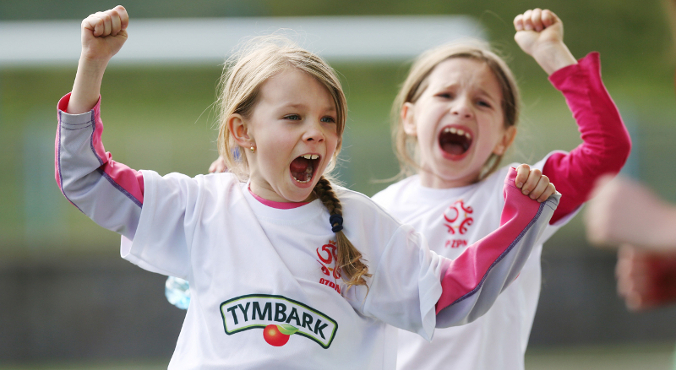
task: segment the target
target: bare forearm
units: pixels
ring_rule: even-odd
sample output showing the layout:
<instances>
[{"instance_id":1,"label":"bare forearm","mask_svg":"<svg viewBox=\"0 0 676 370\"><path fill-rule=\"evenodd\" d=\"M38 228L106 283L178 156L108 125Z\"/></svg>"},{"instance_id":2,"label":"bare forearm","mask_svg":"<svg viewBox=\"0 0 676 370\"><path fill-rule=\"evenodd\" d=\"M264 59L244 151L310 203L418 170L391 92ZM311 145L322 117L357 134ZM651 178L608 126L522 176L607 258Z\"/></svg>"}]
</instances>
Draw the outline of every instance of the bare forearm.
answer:
<instances>
[{"instance_id":1,"label":"bare forearm","mask_svg":"<svg viewBox=\"0 0 676 370\"><path fill-rule=\"evenodd\" d=\"M104 73L107 65L107 61L88 60L84 57L81 57L79 62L71 96L67 109L68 113L75 114L83 113L91 110L99 99L101 86Z\"/></svg>"},{"instance_id":2,"label":"bare forearm","mask_svg":"<svg viewBox=\"0 0 676 370\"><path fill-rule=\"evenodd\" d=\"M533 57L548 75L550 75L563 68L577 63L577 61L564 43L557 43L541 48L534 52Z\"/></svg>"},{"instance_id":3,"label":"bare forearm","mask_svg":"<svg viewBox=\"0 0 676 370\"><path fill-rule=\"evenodd\" d=\"M622 244L629 244L641 249L657 251L676 251L676 205L663 200L655 194L645 185L634 180L620 176L612 181L603 178L599 183L597 194L588 205L585 214L585 221L588 240L597 246L614 246Z\"/></svg>"},{"instance_id":4,"label":"bare forearm","mask_svg":"<svg viewBox=\"0 0 676 370\"><path fill-rule=\"evenodd\" d=\"M111 59L120 49L127 39L128 35L126 31L129 19L125 8L119 5L115 8L102 12L98 12L87 17L81 24L82 49L71 96L67 109L70 114L84 113L92 109L98 100L103 76L108 63Z\"/></svg>"},{"instance_id":5,"label":"bare forearm","mask_svg":"<svg viewBox=\"0 0 676 370\"><path fill-rule=\"evenodd\" d=\"M649 223L650 226L642 232L635 233L636 239L628 242L644 249L669 251L670 250L676 250L676 206L667 203L663 203L656 209L653 218L653 222Z\"/></svg>"}]
</instances>

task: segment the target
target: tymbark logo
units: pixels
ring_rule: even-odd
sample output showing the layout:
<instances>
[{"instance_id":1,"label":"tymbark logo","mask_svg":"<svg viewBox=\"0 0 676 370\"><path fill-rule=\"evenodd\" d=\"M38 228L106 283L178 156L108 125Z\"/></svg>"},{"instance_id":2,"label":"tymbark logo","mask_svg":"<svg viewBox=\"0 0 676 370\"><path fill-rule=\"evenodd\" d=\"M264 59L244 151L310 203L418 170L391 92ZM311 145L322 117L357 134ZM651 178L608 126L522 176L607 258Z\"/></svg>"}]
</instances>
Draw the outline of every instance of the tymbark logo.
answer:
<instances>
[{"instance_id":1,"label":"tymbark logo","mask_svg":"<svg viewBox=\"0 0 676 370\"><path fill-rule=\"evenodd\" d=\"M232 335L242 331L259 328L263 329L264 339L270 344L276 346L283 346L288 341L290 336L295 334L306 337L316 342L324 348L329 348L335 336L338 326L336 321L317 310L294 300L282 296L259 294L253 294L233 298L222 303L220 308L226 334Z\"/></svg>"}]
</instances>

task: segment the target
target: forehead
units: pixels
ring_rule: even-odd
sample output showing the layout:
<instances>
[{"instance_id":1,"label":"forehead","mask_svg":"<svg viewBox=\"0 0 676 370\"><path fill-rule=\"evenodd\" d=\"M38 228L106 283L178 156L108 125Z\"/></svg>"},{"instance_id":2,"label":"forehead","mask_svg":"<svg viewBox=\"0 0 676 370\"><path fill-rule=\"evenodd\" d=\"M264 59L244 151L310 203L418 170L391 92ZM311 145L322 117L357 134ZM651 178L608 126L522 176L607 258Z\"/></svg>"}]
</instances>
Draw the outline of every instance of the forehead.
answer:
<instances>
[{"instance_id":1,"label":"forehead","mask_svg":"<svg viewBox=\"0 0 676 370\"><path fill-rule=\"evenodd\" d=\"M260 86L260 102L275 105L285 105L304 106L308 108L328 110L336 110L333 99L327 88L313 76L296 68L289 67L284 69L268 79Z\"/></svg>"},{"instance_id":2,"label":"forehead","mask_svg":"<svg viewBox=\"0 0 676 370\"><path fill-rule=\"evenodd\" d=\"M501 87L497 78L491 69L485 62L474 59L459 57L445 60L437 65L432 71L429 76L429 87L433 89L444 88L454 86L472 87L482 90L487 93L501 96Z\"/></svg>"}]
</instances>

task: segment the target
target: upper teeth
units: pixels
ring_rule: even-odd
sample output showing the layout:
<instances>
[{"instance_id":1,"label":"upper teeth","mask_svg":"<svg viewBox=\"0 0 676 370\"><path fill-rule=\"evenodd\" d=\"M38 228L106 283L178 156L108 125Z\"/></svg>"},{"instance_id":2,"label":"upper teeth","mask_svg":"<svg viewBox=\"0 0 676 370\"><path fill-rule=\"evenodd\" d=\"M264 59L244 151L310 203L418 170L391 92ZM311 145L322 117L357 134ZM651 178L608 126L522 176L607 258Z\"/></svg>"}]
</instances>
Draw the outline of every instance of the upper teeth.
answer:
<instances>
[{"instance_id":1,"label":"upper teeth","mask_svg":"<svg viewBox=\"0 0 676 370\"><path fill-rule=\"evenodd\" d=\"M460 135L464 135L467 139L471 139L471 134L468 132L463 131L465 130L455 128L455 127L448 127L444 129L444 132L449 133Z\"/></svg>"},{"instance_id":2,"label":"upper teeth","mask_svg":"<svg viewBox=\"0 0 676 370\"><path fill-rule=\"evenodd\" d=\"M306 154L301 156L304 158L307 159L318 159L319 157L319 155L313 154Z\"/></svg>"}]
</instances>

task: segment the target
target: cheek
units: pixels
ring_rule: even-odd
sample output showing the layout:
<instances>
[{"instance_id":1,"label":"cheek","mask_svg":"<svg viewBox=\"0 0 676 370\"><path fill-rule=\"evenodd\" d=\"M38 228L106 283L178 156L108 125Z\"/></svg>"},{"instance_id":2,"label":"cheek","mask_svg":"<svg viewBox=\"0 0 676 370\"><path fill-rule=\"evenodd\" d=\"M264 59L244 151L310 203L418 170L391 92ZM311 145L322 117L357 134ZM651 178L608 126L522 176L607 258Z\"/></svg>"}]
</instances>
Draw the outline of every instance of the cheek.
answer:
<instances>
[{"instance_id":1,"label":"cheek","mask_svg":"<svg viewBox=\"0 0 676 370\"><path fill-rule=\"evenodd\" d=\"M330 138L327 140L326 155L333 160L338 150L339 146L341 143L341 139L338 138L334 136L334 137Z\"/></svg>"},{"instance_id":2,"label":"cheek","mask_svg":"<svg viewBox=\"0 0 676 370\"><path fill-rule=\"evenodd\" d=\"M427 139L431 138L436 139L436 131L437 127L444 117L446 113L446 109L436 106L429 106L426 110L422 110L416 123L419 135L424 135Z\"/></svg>"},{"instance_id":3,"label":"cheek","mask_svg":"<svg viewBox=\"0 0 676 370\"><path fill-rule=\"evenodd\" d=\"M419 137L422 142L426 143L427 146L433 146L437 141L437 137L435 128L437 127L429 122L428 124L419 126L419 130L418 131Z\"/></svg>"},{"instance_id":4,"label":"cheek","mask_svg":"<svg viewBox=\"0 0 676 370\"><path fill-rule=\"evenodd\" d=\"M506 130L504 124L504 119L502 116L494 115L486 115L479 123L481 132L488 133L488 135L484 135L491 139L491 141L503 136Z\"/></svg>"}]
</instances>

